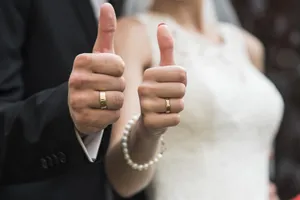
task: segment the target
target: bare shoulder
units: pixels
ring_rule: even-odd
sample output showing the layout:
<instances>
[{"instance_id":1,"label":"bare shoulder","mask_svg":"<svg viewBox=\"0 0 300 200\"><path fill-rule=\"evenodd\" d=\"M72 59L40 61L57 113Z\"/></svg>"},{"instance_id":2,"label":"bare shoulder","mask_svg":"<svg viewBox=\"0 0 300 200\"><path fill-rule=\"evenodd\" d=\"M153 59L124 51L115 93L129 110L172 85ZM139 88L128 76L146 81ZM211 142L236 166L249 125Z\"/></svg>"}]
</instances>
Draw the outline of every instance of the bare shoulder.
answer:
<instances>
[{"instance_id":1,"label":"bare shoulder","mask_svg":"<svg viewBox=\"0 0 300 200\"><path fill-rule=\"evenodd\" d=\"M133 17L125 17L118 20L116 33L115 36L115 49L116 53L128 58L132 55L136 55L137 52L139 56L139 57L143 62L144 63L150 62L151 58L151 46L149 38L147 32L146 26L140 22L137 18Z\"/></svg>"},{"instance_id":2,"label":"bare shoulder","mask_svg":"<svg viewBox=\"0 0 300 200\"><path fill-rule=\"evenodd\" d=\"M263 72L264 70L265 52L264 46L260 40L256 37L250 33L245 30L241 29L241 31L245 39L246 44L249 56L252 62L259 70Z\"/></svg>"},{"instance_id":3,"label":"bare shoulder","mask_svg":"<svg viewBox=\"0 0 300 200\"><path fill-rule=\"evenodd\" d=\"M137 37L145 37L147 36L146 32L146 28L144 24L143 24L135 17L122 17L124 18L120 18L117 23L117 30L116 32L117 36L122 37L135 35L133 36ZM138 33L140 34L136 34L136 31L142 31Z\"/></svg>"}]
</instances>

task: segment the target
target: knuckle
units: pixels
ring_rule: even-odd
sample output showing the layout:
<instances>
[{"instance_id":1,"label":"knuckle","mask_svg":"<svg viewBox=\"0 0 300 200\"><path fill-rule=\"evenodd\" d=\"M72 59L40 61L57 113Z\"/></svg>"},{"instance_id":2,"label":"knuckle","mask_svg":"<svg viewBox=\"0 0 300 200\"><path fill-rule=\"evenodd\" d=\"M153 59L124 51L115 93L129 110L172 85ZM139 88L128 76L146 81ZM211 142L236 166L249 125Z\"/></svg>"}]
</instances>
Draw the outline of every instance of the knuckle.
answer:
<instances>
[{"instance_id":1,"label":"knuckle","mask_svg":"<svg viewBox=\"0 0 300 200\"><path fill-rule=\"evenodd\" d=\"M178 81L185 84L187 82L187 78L186 71L184 68L178 66L177 77L178 77Z\"/></svg>"},{"instance_id":2,"label":"knuckle","mask_svg":"<svg viewBox=\"0 0 300 200\"><path fill-rule=\"evenodd\" d=\"M180 97L183 97L185 94L186 88L184 84L179 84L178 87L178 89Z\"/></svg>"},{"instance_id":3,"label":"knuckle","mask_svg":"<svg viewBox=\"0 0 300 200\"><path fill-rule=\"evenodd\" d=\"M142 99L144 100L141 100L141 107L142 111L146 112L150 112L152 110L153 106L150 100L146 99Z\"/></svg>"},{"instance_id":4,"label":"knuckle","mask_svg":"<svg viewBox=\"0 0 300 200\"><path fill-rule=\"evenodd\" d=\"M122 93L125 89L126 85L126 81L124 77L122 76L121 75L119 82L120 80L120 84L119 88L120 86L120 90Z\"/></svg>"},{"instance_id":5,"label":"knuckle","mask_svg":"<svg viewBox=\"0 0 300 200\"><path fill-rule=\"evenodd\" d=\"M144 72L144 77L143 75L144 79L145 80L149 80L154 79L152 78L156 76L154 76L155 70L157 68L153 67L151 68L147 68Z\"/></svg>"},{"instance_id":6,"label":"knuckle","mask_svg":"<svg viewBox=\"0 0 300 200\"><path fill-rule=\"evenodd\" d=\"M178 104L179 109L179 113L180 112L184 110L184 100L182 99L179 100L179 106Z\"/></svg>"},{"instance_id":7,"label":"knuckle","mask_svg":"<svg viewBox=\"0 0 300 200\"><path fill-rule=\"evenodd\" d=\"M90 56L88 55L90 54L84 53L82 54L80 54L75 57L74 62L74 67L83 67L89 64L91 60Z\"/></svg>"},{"instance_id":8,"label":"knuckle","mask_svg":"<svg viewBox=\"0 0 300 200\"><path fill-rule=\"evenodd\" d=\"M115 106L119 108L120 108L123 106L124 98L124 94L122 92L118 92L116 93L111 97L113 98L112 101Z\"/></svg>"},{"instance_id":9,"label":"knuckle","mask_svg":"<svg viewBox=\"0 0 300 200\"><path fill-rule=\"evenodd\" d=\"M82 114L78 114L77 118L75 119L77 123L81 124L82 125L86 126L88 125L86 124L90 122L88 121L86 116L81 113Z\"/></svg>"},{"instance_id":10,"label":"knuckle","mask_svg":"<svg viewBox=\"0 0 300 200\"><path fill-rule=\"evenodd\" d=\"M78 106L78 101L76 99L76 97L75 99L72 95L69 99L69 105L72 109L76 109Z\"/></svg>"},{"instance_id":11,"label":"knuckle","mask_svg":"<svg viewBox=\"0 0 300 200\"><path fill-rule=\"evenodd\" d=\"M111 113L111 122L109 123L113 123L117 121L120 117L120 110L113 110L115 111L110 111Z\"/></svg>"},{"instance_id":12,"label":"knuckle","mask_svg":"<svg viewBox=\"0 0 300 200\"><path fill-rule=\"evenodd\" d=\"M73 119L76 123L77 124L81 125L85 125L85 126L90 122L88 117L89 115L87 111L85 110L81 110L83 111L78 112L75 114L74 115Z\"/></svg>"},{"instance_id":13,"label":"knuckle","mask_svg":"<svg viewBox=\"0 0 300 200\"><path fill-rule=\"evenodd\" d=\"M115 57L113 58L115 61L115 72L117 76L122 76L124 72L125 68L125 63L122 58L118 55L111 54Z\"/></svg>"},{"instance_id":14,"label":"knuckle","mask_svg":"<svg viewBox=\"0 0 300 200\"><path fill-rule=\"evenodd\" d=\"M75 93L75 95L74 93L71 97L70 95L69 103L71 107L71 108L76 109L82 108L83 106L83 102L87 102L86 101L83 95L80 95Z\"/></svg>"},{"instance_id":15,"label":"knuckle","mask_svg":"<svg viewBox=\"0 0 300 200\"><path fill-rule=\"evenodd\" d=\"M79 88L83 86L85 84L86 78L84 74L73 70L73 71L70 76L68 84L69 84L69 87L74 88Z\"/></svg>"},{"instance_id":16,"label":"knuckle","mask_svg":"<svg viewBox=\"0 0 300 200\"><path fill-rule=\"evenodd\" d=\"M139 96L147 96L153 92L153 87L151 87L151 84L142 83L138 88L138 92Z\"/></svg>"},{"instance_id":17,"label":"knuckle","mask_svg":"<svg viewBox=\"0 0 300 200\"><path fill-rule=\"evenodd\" d=\"M102 32L107 33L112 33L116 31L116 26L114 22L113 21L113 16L107 16L109 17L108 22L105 26L100 26L100 21L99 24L100 28Z\"/></svg>"},{"instance_id":18,"label":"knuckle","mask_svg":"<svg viewBox=\"0 0 300 200\"><path fill-rule=\"evenodd\" d=\"M180 115L179 114L175 114L172 118L172 126L177 126L180 122Z\"/></svg>"}]
</instances>

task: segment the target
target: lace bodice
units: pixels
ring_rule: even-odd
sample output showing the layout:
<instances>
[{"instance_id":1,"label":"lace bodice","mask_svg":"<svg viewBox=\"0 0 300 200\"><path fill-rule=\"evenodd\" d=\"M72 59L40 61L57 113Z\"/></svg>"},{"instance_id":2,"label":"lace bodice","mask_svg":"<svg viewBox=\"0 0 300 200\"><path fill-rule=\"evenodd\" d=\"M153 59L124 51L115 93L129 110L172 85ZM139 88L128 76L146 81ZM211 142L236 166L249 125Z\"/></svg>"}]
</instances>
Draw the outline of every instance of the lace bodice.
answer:
<instances>
[{"instance_id":1,"label":"lace bodice","mask_svg":"<svg viewBox=\"0 0 300 200\"><path fill-rule=\"evenodd\" d=\"M151 185L147 190L150 200L268 200L268 158L273 140L281 121L283 110L283 102L278 92L272 83L251 64L241 32L236 28L228 24L220 24L219 28L224 44L215 44L209 41L199 34L185 30L170 18L156 15L144 14L137 17L146 26L152 46L153 64L158 66L159 60L159 51L156 39L157 25L163 21L167 24L174 38L175 44L175 56L176 64L183 66L187 69L188 82L185 99L185 109L181 114L181 122L179 126L169 129L165 136L167 150L163 158L158 164L157 172Z\"/></svg>"}]
</instances>

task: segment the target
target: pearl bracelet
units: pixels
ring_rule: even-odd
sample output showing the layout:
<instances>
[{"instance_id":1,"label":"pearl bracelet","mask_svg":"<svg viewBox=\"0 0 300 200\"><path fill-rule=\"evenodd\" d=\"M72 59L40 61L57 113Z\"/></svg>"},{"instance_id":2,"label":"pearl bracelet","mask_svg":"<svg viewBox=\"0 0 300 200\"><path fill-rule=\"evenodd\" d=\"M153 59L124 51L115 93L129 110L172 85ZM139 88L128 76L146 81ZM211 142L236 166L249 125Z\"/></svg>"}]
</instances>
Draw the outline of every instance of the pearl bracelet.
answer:
<instances>
[{"instance_id":1,"label":"pearl bracelet","mask_svg":"<svg viewBox=\"0 0 300 200\"><path fill-rule=\"evenodd\" d=\"M127 162L127 163L132 169L141 171L146 170L155 163L157 163L162 156L164 152L164 143L163 138L162 136L160 140L162 145L162 150L151 160L146 163L142 164L135 163L131 158L129 154L128 145L128 140L129 134L133 126L139 118L139 115L135 116L134 115L133 119L129 120L128 124L126 125L123 133L122 142L122 149L124 156L124 157Z\"/></svg>"}]
</instances>

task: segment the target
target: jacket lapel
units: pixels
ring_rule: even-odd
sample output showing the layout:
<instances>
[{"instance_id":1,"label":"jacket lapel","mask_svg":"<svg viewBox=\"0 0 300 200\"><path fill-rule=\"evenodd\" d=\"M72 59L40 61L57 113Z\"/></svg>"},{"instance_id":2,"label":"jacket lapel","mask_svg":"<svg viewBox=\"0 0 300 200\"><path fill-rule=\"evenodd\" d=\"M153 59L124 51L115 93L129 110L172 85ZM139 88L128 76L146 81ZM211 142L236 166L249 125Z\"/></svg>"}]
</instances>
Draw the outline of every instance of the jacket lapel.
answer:
<instances>
[{"instance_id":1,"label":"jacket lapel","mask_svg":"<svg viewBox=\"0 0 300 200\"><path fill-rule=\"evenodd\" d=\"M97 34L97 21L94 14L90 0L70 0L71 4L73 5L78 18L82 27L85 31L86 33L87 40L91 46L94 42ZM119 16L121 15L123 10L124 0L109 0L108 2L112 4L115 9L117 17L121 17Z\"/></svg>"},{"instance_id":2,"label":"jacket lapel","mask_svg":"<svg viewBox=\"0 0 300 200\"><path fill-rule=\"evenodd\" d=\"M88 42L89 42L90 45L93 45L94 42L96 37L97 31L97 21L95 17L94 12L91 5L90 0L70 0L71 3L74 7L75 12L80 23L82 27L86 34L85 33Z\"/></svg>"}]
</instances>

